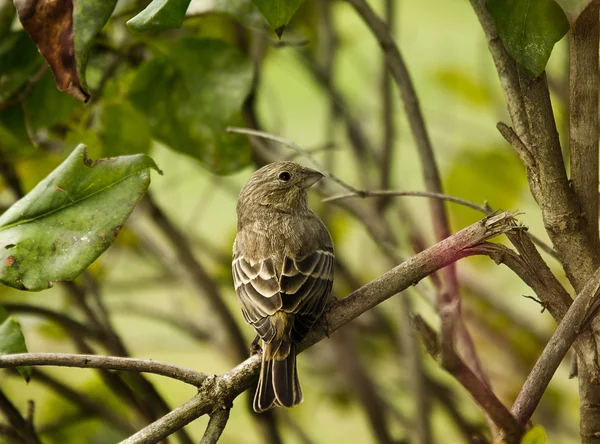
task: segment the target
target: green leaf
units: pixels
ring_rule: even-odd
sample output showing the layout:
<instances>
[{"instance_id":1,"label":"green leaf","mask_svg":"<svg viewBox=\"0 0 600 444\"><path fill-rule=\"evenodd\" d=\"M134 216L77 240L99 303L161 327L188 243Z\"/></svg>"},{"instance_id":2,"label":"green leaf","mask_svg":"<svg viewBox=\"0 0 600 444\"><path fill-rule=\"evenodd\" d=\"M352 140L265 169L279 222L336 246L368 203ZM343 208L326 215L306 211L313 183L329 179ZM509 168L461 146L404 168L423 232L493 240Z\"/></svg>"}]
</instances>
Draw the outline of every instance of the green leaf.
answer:
<instances>
[{"instance_id":1,"label":"green leaf","mask_svg":"<svg viewBox=\"0 0 600 444\"><path fill-rule=\"evenodd\" d=\"M35 85L26 99L25 103L29 125L31 130L36 131L39 129L51 126L62 122L80 103L70 96L61 93L56 87L53 76L50 72L46 72L40 81Z\"/></svg>"},{"instance_id":2,"label":"green leaf","mask_svg":"<svg viewBox=\"0 0 600 444\"><path fill-rule=\"evenodd\" d=\"M305 0L253 0L254 4L256 5L271 27L280 38L289 22L297 10Z\"/></svg>"},{"instance_id":3,"label":"green leaf","mask_svg":"<svg viewBox=\"0 0 600 444\"><path fill-rule=\"evenodd\" d=\"M0 282L17 289L38 291L51 287L55 281L74 279L109 247L117 235L119 230L147 189L150 182L150 169L158 170L153 160L147 156L141 155L103 159L93 162L87 157L85 146L79 145L69 157L23 198L9 208L0 218Z\"/></svg>"},{"instance_id":4,"label":"green leaf","mask_svg":"<svg viewBox=\"0 0 600 444\"><path fill-rule=\"evenodd\" d=\"M12 2L8 1L0 1L0 41L6 37L10 32L11 25L13 21L16 14L16 11Z\"/></svg>"},{"instance_id":5,"label":"green leaf","mask_svg":"<svg viewBox=\"0 0 600 444\"><path fill-rule=\"evenodd\" d=\"M26 353L28 352L24 336L17 320L9 314L5 308L0 305L0 355L14 354L19 353ZM21 366L16 369L27 382L31 379L31 368L28 366Z\"/></svg>"},{"instance_id":6,"label":"green leaf","mask_svg":"<svg viewBox=\"0 0 600 444\"><path fill-rule=\"evenodd\" d=\"M145 9L127 22L128 28L133 32L141 33L144 32L165 29L173 29L181 27L182 23L191 0L153 0Z\"/></svg>"},{"instance_id":7,"label":"green leaf","mask_svg":"<svg viewBox=\"0 0 600 444\"><path fill-rule=\"evenodd\" d=\"M235 171L249 164L251 151L247 138L236 134L230 134L225 131L228 126L242 124L241 107L251 88L253 75L253 67L251 61L236 49L223 41L206 39L184 38L164 49L164 54L141 65L128 96L134 106L146 116L154 137L167 144L170 148L198 159L215 173L223 174Z\"/></svg>"},{"instance_id":8,"label":"green leaf","mask_svg":"<svg viewBox=\"0 0 600 444\"><path fill-rule=\"evenodd\" d=\"M73 34L75 57L79 78L82 88L87 92L86 70L88 59L93 40L107 22L111 15L118 0L77 0L74 5L73 18Z\"/></svg>"},{"instance_id":9,"label":"green leaf","mask_svg":"<svg viewBox=\"0 0 600 444\"><path fill-rule=\"evenodd\" d=\"M151 145L150 131L144 115L135 109L130 102L112 102L104 105L102 108L100 137L103 145L103 155L108 157L120 155L147 153Z\"/></svg>"},{"instance_id":10,"label":"green leaf","mask_svg":"<svg viewBox=\"0 0 600 444\"><path fill-rule=\"evenodd\" d=\"M569 26L564 13L554 0L489 0L487 4L491 14L498 28L499 34L507 50L520 66L524 68L535 77L539 76L544 70L555 43L567 33Z\"/></svg>"},{"instance_id":11,"label":"green leaf","mask_svg":"<svg viewBox=\"0 0 600 444\"><path fill-rule=\"evenodd\" d=\"M547 438L545 430L541 425L537 425L532 428L525 434L521 440L521 444L544 444L547 442Z\"/></svg>"},{"instance_id":12,"label":"green leaf","mask_svg":"<svg viewBox=\"0 0 600 444\"><path fill-rule=\"evenodd\" d=\"M565 12L569 23L574 24L577 19L582 12L591 4L593 0L555 0Z\"/></svg>"},{"instance_id":13,"label":"green leaf","mask_svg":"<svg viewBox=\"0 0 600 444\"><path fill-rule=\"evenodd\" d=\"M25 31L20 31L11 33L6 37L0 39L0 102L7 100L22 88L27 81L37 70L41 68L43 61L40 57L35 45Z\"/></svg>"}]
</instances>

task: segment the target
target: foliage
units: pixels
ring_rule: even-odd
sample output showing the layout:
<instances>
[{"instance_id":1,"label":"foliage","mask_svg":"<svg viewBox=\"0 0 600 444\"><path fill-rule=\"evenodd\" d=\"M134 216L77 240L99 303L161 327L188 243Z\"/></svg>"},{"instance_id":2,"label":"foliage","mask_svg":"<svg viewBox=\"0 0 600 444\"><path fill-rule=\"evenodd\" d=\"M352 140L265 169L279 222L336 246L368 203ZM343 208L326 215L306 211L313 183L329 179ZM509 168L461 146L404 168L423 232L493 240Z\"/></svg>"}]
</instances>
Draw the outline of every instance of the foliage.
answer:
<instances>
[{"instance_id":1,"label":"foliage","mask_svg":"<svg viewBox=\"0 0 600 444\"><path fill-rule=\"evenodd\" d=\"M498 31L506 48L519 64L535 77L539 76L545 68L555 43L565 35L569 28L567 20L564 13L554 0L532 0L524 2L519 0L489 0L487 4L498 27Z\"/></svg>"}]
</instances>

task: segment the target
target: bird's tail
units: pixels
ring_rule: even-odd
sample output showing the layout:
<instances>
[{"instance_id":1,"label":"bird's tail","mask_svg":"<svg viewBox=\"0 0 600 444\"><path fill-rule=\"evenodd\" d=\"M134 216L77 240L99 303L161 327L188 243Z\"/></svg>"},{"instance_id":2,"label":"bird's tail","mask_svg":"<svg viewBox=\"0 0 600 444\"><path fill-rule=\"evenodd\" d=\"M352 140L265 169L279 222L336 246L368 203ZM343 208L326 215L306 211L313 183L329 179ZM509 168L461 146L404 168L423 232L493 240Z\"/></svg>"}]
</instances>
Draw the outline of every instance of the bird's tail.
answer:
<instances>
[{"instance_id":1,"label":"bird's tail","mask_svg":"<svg viewBox=\"0 0 600 444\"><path fill-rule=\"evenodd\" d=\"M275 406L291 407L302 402L303 396L298 377L296 365L296 350L295 345L289 342L279 341L275 341L265 344L261 369L258 385L254 399L253 407L256 412L266 411Z\"/></svg>"}]
</instances>

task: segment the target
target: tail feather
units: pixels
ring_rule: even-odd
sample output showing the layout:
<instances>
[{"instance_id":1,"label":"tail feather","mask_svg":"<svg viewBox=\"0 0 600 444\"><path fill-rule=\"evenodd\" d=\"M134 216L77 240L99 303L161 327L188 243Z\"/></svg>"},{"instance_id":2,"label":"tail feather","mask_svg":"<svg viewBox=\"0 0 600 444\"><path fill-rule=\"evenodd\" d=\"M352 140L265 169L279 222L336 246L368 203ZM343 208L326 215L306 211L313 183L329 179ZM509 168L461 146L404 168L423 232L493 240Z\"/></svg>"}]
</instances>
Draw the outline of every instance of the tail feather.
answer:
<instances>
[{"instance_id":1,"label":"tail feather","mask_svg":"<svg viewBox=\"0 0 600 444\"><path fill-rule=\"evenodd\" d=\"M256 412L260 412L268 410L275 406L291 407L302 402L303 396L298 377L296 365L296 354L294 344L287 343L284 347L289 348L289 352L282 360L274 359L271 360L265 359L270 343L265 349L258 386L254 399L253 407Z\"/></svg>"}]
</instances>

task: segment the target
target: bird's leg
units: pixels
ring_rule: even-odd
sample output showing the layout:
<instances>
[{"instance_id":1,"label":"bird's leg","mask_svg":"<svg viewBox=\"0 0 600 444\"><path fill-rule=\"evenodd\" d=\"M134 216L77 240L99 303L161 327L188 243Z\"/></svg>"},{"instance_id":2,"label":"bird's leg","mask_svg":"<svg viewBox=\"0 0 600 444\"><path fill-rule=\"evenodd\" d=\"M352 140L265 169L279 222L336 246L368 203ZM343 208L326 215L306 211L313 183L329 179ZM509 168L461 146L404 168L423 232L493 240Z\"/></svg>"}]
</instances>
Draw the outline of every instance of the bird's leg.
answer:
<instances>
[{"instance_id":1,"label":"bird's leg","mask_svg":"<svg viewBox=\"0 0 600 444\"><path fill-rule=\"evenodd\" d=\"M261 347L259 342L260 340L260 336L256 335L253 341L251 342L250 347L250 355L252 356L256 354L258 354L262 351L262 347Z\"/></svg>"}]
</instances>

